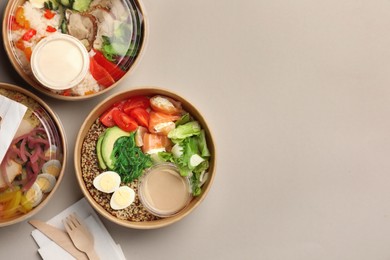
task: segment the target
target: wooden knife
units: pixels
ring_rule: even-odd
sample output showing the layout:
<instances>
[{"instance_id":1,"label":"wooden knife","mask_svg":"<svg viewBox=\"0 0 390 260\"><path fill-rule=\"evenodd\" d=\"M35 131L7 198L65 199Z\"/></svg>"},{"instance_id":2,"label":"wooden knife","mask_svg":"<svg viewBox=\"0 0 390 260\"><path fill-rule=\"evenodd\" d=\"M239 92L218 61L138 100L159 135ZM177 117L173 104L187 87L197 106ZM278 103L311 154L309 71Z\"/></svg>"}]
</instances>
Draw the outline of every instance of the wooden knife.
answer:
<instances>
[{"instance_id":1,"label":"wooden knife","mask_svg":"<svg viewBox=\"0 0 390 260\"><path fill-rule=\"evenodd\" d=\"M66 232L48 224L42 221L36 220L30 220L29 223L40 231L54 242L65 250L77 259L85 260L89 260L88 259L87 255L83 252L79 251L74 245L72 241Z\"/></svg>"}]
</instances>

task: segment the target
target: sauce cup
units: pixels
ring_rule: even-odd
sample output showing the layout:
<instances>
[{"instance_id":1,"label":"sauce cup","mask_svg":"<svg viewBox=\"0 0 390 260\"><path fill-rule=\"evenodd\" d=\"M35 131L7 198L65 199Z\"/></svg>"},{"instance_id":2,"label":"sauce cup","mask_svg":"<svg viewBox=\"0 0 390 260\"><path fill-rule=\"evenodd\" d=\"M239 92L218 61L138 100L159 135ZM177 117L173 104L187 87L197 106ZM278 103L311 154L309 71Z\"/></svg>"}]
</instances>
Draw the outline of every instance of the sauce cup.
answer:
<instances>
[{"instance_id":1,"label":"sauce cup","mask_svg":"<svg viewBox=\"0 0 390 260\"><path fill-rule=\"evenodd\" d=\"M168 163L161 163L150 168L145 172L140 181L138 193L140 199L145 208L154 215L161 217L169 217L178 213L188 205L192 198L191 186L188 178L180 175L179 170L174 164Z\"/></svg>"},{"instance_id":2,"label":"sauce cup","mask_svg":"<svg viewBox=\"0 0 390 260\"><path fill-rule=\"evenodd\" d=\"M89 68L89 56L88 52L82 43L74 37L66 34L57 33L53 35L45 38L37 44L32 53L31 60L31 67L34 77L44 86L55 91L63 90L71 88L79 84L83 80L87 73Z\"/></svg>"}]
</instances>

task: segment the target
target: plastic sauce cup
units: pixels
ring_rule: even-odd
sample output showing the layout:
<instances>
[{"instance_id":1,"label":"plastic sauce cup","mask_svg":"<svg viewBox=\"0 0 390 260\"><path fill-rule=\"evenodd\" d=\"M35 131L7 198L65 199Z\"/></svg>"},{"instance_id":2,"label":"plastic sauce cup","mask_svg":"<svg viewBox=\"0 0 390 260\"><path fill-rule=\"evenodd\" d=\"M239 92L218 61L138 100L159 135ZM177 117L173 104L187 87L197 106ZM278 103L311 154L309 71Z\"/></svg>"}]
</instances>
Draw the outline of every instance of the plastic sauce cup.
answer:
<instances>
[{"instance_id":1,"label":"plastic sauce cup","mask_svg":"<svg viewBox=\"0 0 390 260\"><path fill-rule=\"evenodd\" d=\"M44 86L53 90L63 90L71 88L79 84L85 77L89 69L89 55L84 45L76 38L67 34L57 33L43 39L37 44L33 50L31 58L31 67L34 77Z\"/></svg>"}]
</instances>

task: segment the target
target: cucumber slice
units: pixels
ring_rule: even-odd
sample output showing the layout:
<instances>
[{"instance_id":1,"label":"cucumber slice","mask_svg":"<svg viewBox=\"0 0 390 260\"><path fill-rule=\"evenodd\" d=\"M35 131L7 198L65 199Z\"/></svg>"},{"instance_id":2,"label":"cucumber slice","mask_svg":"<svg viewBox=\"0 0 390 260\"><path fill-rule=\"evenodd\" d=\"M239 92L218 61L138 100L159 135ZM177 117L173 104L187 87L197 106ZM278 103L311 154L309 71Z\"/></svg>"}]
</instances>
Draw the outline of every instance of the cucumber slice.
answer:
<instances>
[{"instance_id":1,"label":"cucumber slice","mask_svg":"<svg viewBox=\"0 0 390 260\"><path fill-rule=\"evenodd\" d=\"M70 0L60 0L62 5L66 7L71 7L72 3L72 1Z\"/></svg>"},{"instance_id":2,"label":"cucumber slice","mask_svg":"<svg viewBox=\"0 0 390 260\"><path fill-rule=\"evenodd\" d=\"M58 10L59 6L59 2L56 0L49 0L45 2L44 5L45 8L51 10Z\"/></svg>"},{"instance_id":3,"label":"cucumber slice","mask_svg":"<svg viewBox=\"0 0 390 260\"><path fill-rule=\"evenodd\" d=\"M77 11L82 12L86 11L86 9L87 11L91 2L91 0L74 0L74 2L72 8Z\"/></svg>"}]
</instances>

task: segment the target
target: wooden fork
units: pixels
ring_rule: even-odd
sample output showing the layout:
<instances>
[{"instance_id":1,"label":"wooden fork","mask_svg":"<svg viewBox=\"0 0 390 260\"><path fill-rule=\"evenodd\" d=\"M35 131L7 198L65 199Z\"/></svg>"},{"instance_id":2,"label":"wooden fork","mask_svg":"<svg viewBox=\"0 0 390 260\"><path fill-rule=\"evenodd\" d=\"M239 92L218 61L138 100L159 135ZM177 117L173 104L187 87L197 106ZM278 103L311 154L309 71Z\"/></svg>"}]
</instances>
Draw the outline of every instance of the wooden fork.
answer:
<instances>
[{"instance_id":1,"label":"wooden fork","mask_svg":"<svg viewBox=\"0 0 390 260\"><path fill-rule=\"evenodd\" d=\"M72 213L65 219L63 219L63 223L67 232L74 244L76 248L77 248L81 251L85 252L90 260L99 260L98 256L94 249L94 240L92 235L89 231L85 225L78 217L76 213Z\"/></svg>"}]
</instances>

